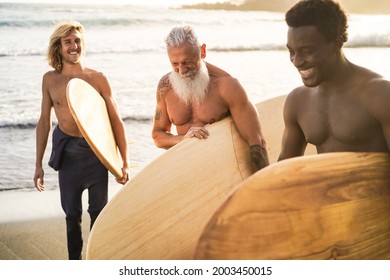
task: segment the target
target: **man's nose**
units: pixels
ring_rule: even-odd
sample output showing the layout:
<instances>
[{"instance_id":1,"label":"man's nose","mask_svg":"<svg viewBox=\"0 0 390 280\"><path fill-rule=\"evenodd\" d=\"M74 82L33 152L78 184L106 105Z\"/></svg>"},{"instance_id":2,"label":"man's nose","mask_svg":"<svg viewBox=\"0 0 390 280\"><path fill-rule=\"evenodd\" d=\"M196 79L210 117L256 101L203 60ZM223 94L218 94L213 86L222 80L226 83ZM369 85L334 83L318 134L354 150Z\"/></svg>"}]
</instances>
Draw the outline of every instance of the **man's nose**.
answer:
<instances>
[{"instance_id":1,"label":"man's nose","mask_svg":"<svg viewBox=\"0 0 390 280\"><path fill-rule=\"evenodd\" d=\"M188 70L186 66L184 65L180 65L179 63L178 70L179 68L179 73L180 75L184 75L186 74Z\"/></svg>"},{"instance_id":2,"label":"man's nose","mask_svg":"<svg viewBox=\"0 0 390 280\"><path fill-rule=\"evenodd\" d=\"M293 63L295 67L299 67L303 65L305 61L301 54L297 53L293 54L295 55L291 55L290 59L292 63Z\"/></svg>"}]
</instances>

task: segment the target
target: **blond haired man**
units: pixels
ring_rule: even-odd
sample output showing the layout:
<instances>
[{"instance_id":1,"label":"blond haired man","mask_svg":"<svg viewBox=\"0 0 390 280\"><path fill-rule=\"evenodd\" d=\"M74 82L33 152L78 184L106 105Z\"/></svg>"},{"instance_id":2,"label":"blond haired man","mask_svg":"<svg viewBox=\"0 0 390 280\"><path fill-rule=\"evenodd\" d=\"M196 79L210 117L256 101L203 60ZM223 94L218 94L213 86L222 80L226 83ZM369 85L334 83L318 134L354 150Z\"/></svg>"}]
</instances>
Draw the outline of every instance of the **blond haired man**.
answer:
<instances>
[{"instance_id":1,"label":"blond haired man","mask_svg":"<svg viewBox=\"0 0 390 280\"><path fill-rule=\"evenodd\" d=\"M92 69L86 68L82 63L84 52L83 26L77 22L70 21L57 24L53 33L50 38L50 42L48 50L48 64L55 69L44 74L42 84L42 96L41 113L36 129L36 166L34 178L35 187L40 191L44 191L44 172L42 163L51 126L51 113L53 107L59 124L53 129L53 148L49 162L49 165L58 171L61 202L62 207L66 215L67 237L69 259L81 259L81 255L83 244L81 229L82 203L82 192L88 188L89 202L88 210L91 220L91 227L100 212L107 203L108 183L108 172L89 147L77 126L68 107L66 97L66 86L70 79L75 78L83 79L94 87L101 95L106 103L111 123L123 162L122 177L116 178L118 183L124 184L128 179L127 141L123 122L120 117L116 102L113 97L108 80L105 75Z\"/></svg>"}]
</instances>

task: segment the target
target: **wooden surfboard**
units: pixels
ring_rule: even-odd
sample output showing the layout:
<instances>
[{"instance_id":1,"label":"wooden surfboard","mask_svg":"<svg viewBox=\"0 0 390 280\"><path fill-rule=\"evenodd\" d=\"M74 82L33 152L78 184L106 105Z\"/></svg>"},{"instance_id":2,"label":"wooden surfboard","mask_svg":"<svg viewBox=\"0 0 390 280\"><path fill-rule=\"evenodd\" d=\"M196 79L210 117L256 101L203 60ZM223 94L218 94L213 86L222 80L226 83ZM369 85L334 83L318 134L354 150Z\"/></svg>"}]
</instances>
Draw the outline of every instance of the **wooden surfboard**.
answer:
<instances>
[{"instance_id":1,"label":"wooden surfboard","mask_svg":"<svg viewBox=\"0 0 390 280\"><path fill-rule=\"evenodd\" d=\"M96 155L108 170L116 177L121 177L122 173L121 169L123 165L116 143L110 121L106 105L104 100L100 94L88 83L81 79L75 78L68 82L66 93L68 105L75 121L83 136Z\"/></svg>"},{"instance_id":2,"label":"wooden surfboard","mask_svg":"<svg viewBox=\"0 0 390 280\"><path fill-rule=\"evenodd\" d=\"M202 234L196 249L195 259L350 259L390 259L390 166L389 155L384 153L331 153L301 157L285 160L261 170L243 182L236 192L215 213Z\"/></svg>"},{"instance_id":3,"label":"wooden surfboard","mask_svg":"<svg viewBox=\"0 0 390 280\"><path fill-rule=\"evenodd\" d=\"M213 214L237 187L244 180L252 173L249 160L249 153L248 146L239 135L230 117L209 126L210 136L207 140L188 139L171 148L142 170L118 192L103 210L96 221L89 236L86 259L192 259L197 242L203 229ZM282 112L285 96L281 96L258 104L263 131L267 138L270 161L275 161L278 156L281 136L284 127L282 119Z\"/></svg>"}]
</instances>

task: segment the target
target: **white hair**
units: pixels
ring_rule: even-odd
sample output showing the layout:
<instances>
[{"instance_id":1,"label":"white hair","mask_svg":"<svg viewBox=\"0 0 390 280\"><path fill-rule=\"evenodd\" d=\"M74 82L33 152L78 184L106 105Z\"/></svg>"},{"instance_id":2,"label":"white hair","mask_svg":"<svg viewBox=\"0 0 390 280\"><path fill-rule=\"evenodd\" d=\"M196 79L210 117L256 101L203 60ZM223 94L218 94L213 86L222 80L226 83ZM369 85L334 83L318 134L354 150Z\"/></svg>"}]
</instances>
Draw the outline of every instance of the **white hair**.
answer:
<instances>
[{"instance_id":1,"label":"white hair","mask_svg":"<svg viewBox=\"0 0 390 280\"><path fill-rule=\"evenodd\" d=\"M201 45L197 36L194 30L191 26L183 26L179 27L174 27L166 38L165 41L167 48L173 46L177 47L181 45L182 43L187 42L196 47L200 47Z\"/></svg>"}]
</instances>

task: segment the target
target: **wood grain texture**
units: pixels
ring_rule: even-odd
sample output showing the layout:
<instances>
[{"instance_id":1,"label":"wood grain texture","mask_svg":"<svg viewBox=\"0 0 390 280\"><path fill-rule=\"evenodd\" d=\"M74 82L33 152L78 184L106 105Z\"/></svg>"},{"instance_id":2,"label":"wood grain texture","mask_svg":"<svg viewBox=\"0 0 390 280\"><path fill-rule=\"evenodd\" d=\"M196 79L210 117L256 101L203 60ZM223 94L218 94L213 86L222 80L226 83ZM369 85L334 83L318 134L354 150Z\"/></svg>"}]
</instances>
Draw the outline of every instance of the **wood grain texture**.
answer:
<instances>
[{"instance_id":1,"label":"wood grain texture","mask_svg":"<svg viewBox=\"0 0 390 280\"><path fill-rule=\"evenodd\" d=\"M195 254L195 259L390 259L390 164L388 154L378 153L332 153L302 157L286 160L263 169L244 181L234 194L223 204L210 221L201 236Z\"/></svg>"},{"instance_id":2,"label":"wood grain texture","mask_svg":"<svg viewBox=\"0 0 390 280\"><path fill-rule=\"evenodd\" d=\"M72 115L78 127L86 141L99 159L112 174L116 177L121 177L122 173L121 169L123 164L117 147L107 109L105 102L101 95L89 84L83 80L75 78L68 82L66 93L68 105Z\"/></svg>"}]
</instances>

